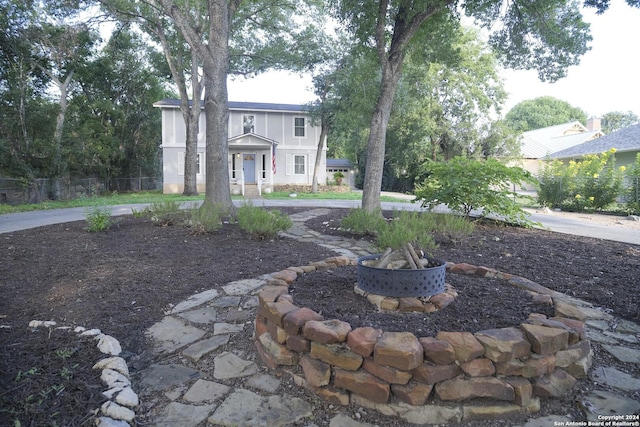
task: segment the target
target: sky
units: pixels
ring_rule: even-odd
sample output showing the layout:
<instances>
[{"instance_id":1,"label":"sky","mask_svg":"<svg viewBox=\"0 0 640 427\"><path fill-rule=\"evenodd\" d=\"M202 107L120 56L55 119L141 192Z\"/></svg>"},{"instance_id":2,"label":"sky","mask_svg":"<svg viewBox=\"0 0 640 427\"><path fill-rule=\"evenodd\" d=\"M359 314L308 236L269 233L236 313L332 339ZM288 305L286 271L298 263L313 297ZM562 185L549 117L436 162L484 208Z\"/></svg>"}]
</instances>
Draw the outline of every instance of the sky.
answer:
<instances>
[{"instance_id":1,"label":"sky","mask_svg":"<svg viewBox=\"0 0 640 427\"><path fill-rule=\"evenodd\" d=\"M502 72L509 97L503 108L504 114L519 102L541 96L553 96L585 111L588 116L600 117L606 113L614 111L631 111L640 116L640 8L632 8L622 0L612 0L610 9L602 15L596 15L593 9L585 9L583 18L591 24L592 41L590 50L583 56L579 65L570 67L566 77L554 83L543 83L539 81L535 71L517 71L507 70ZM251 79L237 78L228 82L229 100L235 101L301 104L315 100L310 76L301 76L281 71L267 73Z\"/></svg>"}]
</instances>

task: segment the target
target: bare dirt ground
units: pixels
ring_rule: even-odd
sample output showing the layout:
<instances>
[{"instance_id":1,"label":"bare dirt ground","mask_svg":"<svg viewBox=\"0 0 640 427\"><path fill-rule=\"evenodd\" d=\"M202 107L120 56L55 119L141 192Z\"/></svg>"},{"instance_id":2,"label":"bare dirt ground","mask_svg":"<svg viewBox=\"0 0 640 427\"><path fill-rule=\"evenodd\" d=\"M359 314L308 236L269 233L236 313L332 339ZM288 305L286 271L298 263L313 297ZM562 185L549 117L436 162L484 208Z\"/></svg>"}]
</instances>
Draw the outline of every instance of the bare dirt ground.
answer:
<instances>
[{"instance_id":1,"label":"bare dirt ground","mask_svg":"<svg viewBox=\"0 0 640 427\"><path fill-rule=\"evenodd\" d=\"M99 358L93 342L79 340L75 334L57 330L40 329L33 331L27 327L30 320L53 320L62 325L98 328L120 341L132 370L144 368L150 361L145 358L149 348L143 331L162 318L165 309L196 293L221 286L229 282L320 260L336 254L319 246L284 238L267 241L253 239L232 223L209 235L193 235L184 227L156 227L147 219L124 216L116 226L104 233L87 233L83 222L56 225L0 235L0 425L13 425L17 418L23 425L91 425L94 411L104 400L98 374L89 367ZM455 244L443 241L434 255L447 261L484 265L527 278L547 287L589 301L623 319L640 322L640 246L488 223L480 224L469 238ZM523 306L517 295L487 293L477 305L484 325L491 325L491 312L499 311L508 318L510 307ZM580 395L594 386L590 379L580 380L572 399L545 403L542 413L564 413L579 416L577 404ZM309 221L308 226L323 233L353 237L338 228L339 220L347 211L334 208L329 215ZM595 344L596 362L615 367L640 378L640 368L620 366ZM318 272L308 276L320 285L329 281ZM379 425L401 425L380 416ZM508 425L514 420L504 420L482 425ZM251 338L237 345L252 347ZM625 226L639 226L632 221L622 220ZM345 282L352 282L350 274L345 270ZM640 396L629 393L630 397L640 401ZM453 284L463 289L464 283ZM285 209L290 214L297 209Z\"/></svg>"}]
</instances>

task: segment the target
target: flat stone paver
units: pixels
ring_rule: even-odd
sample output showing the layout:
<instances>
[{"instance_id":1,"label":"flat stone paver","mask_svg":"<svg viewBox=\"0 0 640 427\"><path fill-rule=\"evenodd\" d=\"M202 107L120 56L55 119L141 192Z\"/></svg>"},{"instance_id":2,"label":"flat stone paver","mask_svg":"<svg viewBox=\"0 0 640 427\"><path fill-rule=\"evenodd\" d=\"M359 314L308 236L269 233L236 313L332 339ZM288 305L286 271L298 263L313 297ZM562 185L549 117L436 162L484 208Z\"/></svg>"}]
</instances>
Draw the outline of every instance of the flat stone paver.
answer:
<instances>
[{"instance_id":1,"label":"flat stone paver","mask_svg":"<svg viewBox=\"0 0 640 427\"><path fill-rule=\"evenodd\" d=\"M376 427L375 425L355 420L348 416L343 414L338 414L330 420L329 427Z\"/></svg>"},{"instance_id":2,"label":"flat stone paver","mask_svg":"<svg viewBox=\"0 0 640 427\"><path fill-rule=\"evenodd\" d=\"M640 350L637 350L622 346L617 346L603 345L603 348L611 354L617 359L622 362L627 363L640 364Z\"/></svg>"},{"instance_id":3,"label":"flat stone paver","mask_svg":"<svg viewBox=\"0 0 640 427\"><path fill-rule=\"evenodd\" d=\"M193 323L204 324L208 324L216 321L217 317L217 310L212 307L206 307L188 311L179 313L178 316L188 321Z\"/></svg>"},{"instance_id":4,"label":"flat stone paver","mask_svg":"<svg viewBox=\"0 0 640 427\"><path fill-rule=\"evenodd\" d=\"M241 297L237 296L224 296L212 301L211 306L219 308L238 307L241 301Z\"/></svg>"},{"instance_id":5,"label":"flat stone paver","mask_svg":"<svg viewBox=\"0 0 640 427\"><path fill-rule=\"evenodd\" d=\"M265 397L244 389L237 389L228 397L222 403L208 419L209 423L227 426L248 427L277 427L289 425L312 415L312 405L304 400L286 395L281 396L277 395Z\"/></svg>"},{"instance_id":6,"label":"flat stone paver","mask_svg":"<svg viewBox=\"0 0 640 427\"><path fill-rule=\"evenodd\" d=\"M598 367L592 372L593 379L599 382L624 391L635 391L640 390L640 379L635 378L632 376L613 367Z\"/></svg>"},{"instance_id":7,"label":"flat stone paver","mask_svg":"<svg viewBox=\"0 0 640 427\"><path fill-rule=\"evenodd\" d=\"M186 300L176 305L168 314L173 314L188 310L203 304L215 298L220 294L216 289L211 289L194 295L190 297Z\"/></svg>"},{"instance_id":8,"label":"flat stone paver","mask_svg":"<svg viewBox=\"0 0 640 427\"><path fill-rule=\"evenodd\" d=\"M232 353L225 352L214 358L214 378L219 379L226 379L243 377L252 375L258 372L258 366L253 362L244 360Z\"/></svg>"},{"instance_id":9,"label":"flat stone paver","mask_svg":"<svg viewBox=\"0 0 640 427\"><path fill-rule=\"evenodd\" d=\"M599 421L599 416L606 415L630 415L640 413L640 403L634 400L629 399L625 397L608 392L599 390L595 390L587 394L582 401L582 405L585 409L586 416L588 421Z\"/></svg>"},{"instance_id":10,"label":"flat stone paver","mask_svg":"<svg viewBox=\"0 0 640 427\"><path fill-rule=\"evenodd\" d=\"M207 332L188 324L183 321L170 316L167 316L147 330L147 334L155 340L157 347L160 352L173 352L202 338Z\"/></svg>"},{"instance_id":11,"label":"flat stone paver","mask_svg":"<svg viewBox=\"0 0 640 427\"><path fill-rule=\"evenodd\" d=\"M243 331L245 324L235 324L231 323L219 322L214 325L214 335L221 335L226 334L237 333Z\"/></svg>"},{"instance_id":12,"label":"flat stone paver","mask_svg":"<svg viewBox=\"0 0 640 427\"><path fill-rule=\"evenodd\" d=\"M270 393L275 393L281 384L281 380L271 375L265 374L257 374L250 377L245 385L252 388L261 390Z\"/></svg>"},{"instance_id":13,"label":"flat stone paver","mask_svg":"<svg viewBox=\"0 0 640 427\"><path fill-rule=\"evenodd\" d=\"M140 382L144 392L151 392L164 390L172 386L185 383L201 376L198 370L179 364L170 364L166 365L156 364L150 366L144 373Z\"/></svg>"},{"instance_id":14,"label":"flat stone paver","mask_svg":"<svg viewBox=\"0 0 640 427\"><path fill-rule=\"evenodd\" d=\"M171 402L166 407L158 419L154 422L154 426L159 427L174 427L178 426L183 427L195 427L203 421L206 420L210 413L214 411L216 407L215 405L189 405L176 402Z\"/></svg>"},{"instance_id":15,"label":"flat stone paver","mask_svg":"<svg viewBox=\"0 0 640 427\"><path fill-rule=\"evenodd\" d=\"M196 342L181 352L182 354L189 357L195 361L198 361L204 356L226 344L229 342L229 335L219 335L203 340Z\"/></svg>"},{"instance_id":16,"label":"flat stone paver","mask_svg":"<svg viewBox=\"0 0 640 427\"><path fill-rule=\"evenodd\" d=\"M234 295L238 296L246 295L259 288L266 284L266 280L262 279L245 279L233 282L232 282L222 287L227 295Z\"/></svg>"},{"instance_id":17,"label":"flat stone paver","mask_svg":"<svg viewBox=\"0 0 640 427\"><path fill-rule=\"evenodd\" d=\"M217 400L219 400L229 394L231 388L223 384L218 383L201 379L199 379L185 394L183 398L185 401L193 403L212 403Z\"/></svg>"}]
</instances>

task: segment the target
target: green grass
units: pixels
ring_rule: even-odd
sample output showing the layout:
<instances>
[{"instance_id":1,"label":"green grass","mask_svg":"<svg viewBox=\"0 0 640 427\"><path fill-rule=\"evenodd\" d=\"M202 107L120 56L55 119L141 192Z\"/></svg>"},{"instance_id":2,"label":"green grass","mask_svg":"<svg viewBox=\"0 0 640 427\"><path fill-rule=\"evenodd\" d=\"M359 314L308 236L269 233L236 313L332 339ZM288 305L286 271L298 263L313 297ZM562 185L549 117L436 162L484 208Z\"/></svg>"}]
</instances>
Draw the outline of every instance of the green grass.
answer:
<instances>
[{"instance_id":1,"label":"green grass","mask_svg":"<svg viewBox=\"0 0 640 427\"><path fill-rule=\"evenodd\" d=\"M47 201L39 204L5 205L0 205L0 214L24 212L39 210L43 210L67 208L112 205L167 202L168 201L179 202L197 200L204 200L204 195L195 196L167 195L163 194L159 191L153 191L151 192L127 193L122 194L118 193L99 197L85 197L67 201Z\"/></svg>"},{"instance_id":2,"label":"green grass","mask_svg":"<svg viewBox=\"0 0 640 427\"><path fill-rule=\"evenodd\" d=\"M0 214L4 214L42 210L83 207L129 204L135 204L191 201L204 200L204 194L197 196L184 196L177 194L166 195L158 191L151 191L149 192L125 193L118 193L97 197L84 197L72 200L64 201L47 201L37 204L5 205L0 203ZM352 200L361 200L363 194L359 192L334 192L318 193L298 192L296 199L312 199L323 200L327 199ZM263 193L263 198L268 199L291 199L288 192L277 192L268 194ZM410 201L405 199L388 196L381 196L381 201L386 202L399 202L410 203ZM232 199L242 199L242 196L233 196Z\"/></svg>"},{"instance_id":3,"label":"green grass","mask_svg":"<svg viewBox=\"0 0 640 427\"><path fill-rule=\"evenodd\" d=\"M300 199L307 199L324 200L328 199L335 200L362 200L362 192L324 192L320 193L298 192L295 198ZM288 192L274 192L267 194L263 193L262 197L265 199L291 199ZM381 195L380 199L384 202L396 202L411 203L407 199Z\"/></svg>"}]
</instances>

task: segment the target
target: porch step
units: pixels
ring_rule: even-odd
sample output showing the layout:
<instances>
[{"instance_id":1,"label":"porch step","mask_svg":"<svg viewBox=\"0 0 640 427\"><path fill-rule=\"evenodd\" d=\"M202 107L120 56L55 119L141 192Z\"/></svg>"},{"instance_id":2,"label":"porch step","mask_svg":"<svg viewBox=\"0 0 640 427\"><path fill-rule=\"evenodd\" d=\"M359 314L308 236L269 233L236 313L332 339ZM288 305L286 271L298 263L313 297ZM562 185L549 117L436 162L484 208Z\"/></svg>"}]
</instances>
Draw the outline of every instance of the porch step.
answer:
<instances>
[{"instance_id":1,"label":"porch step","mask_svg":"<svg viewBox=\"0 0 640 427\"><path fill-rule=\"evenodd\" d=\"M247 199L256 199L260 198L257 185L246 184L245 187L245 192L244 197Z\"/></svg>"}]
</instances>

